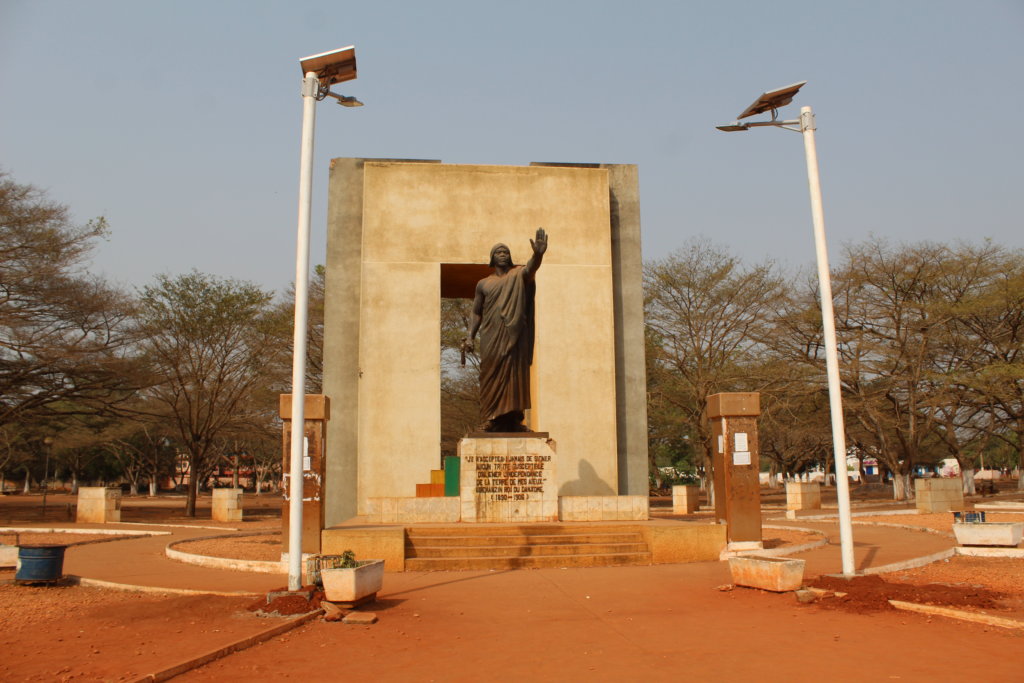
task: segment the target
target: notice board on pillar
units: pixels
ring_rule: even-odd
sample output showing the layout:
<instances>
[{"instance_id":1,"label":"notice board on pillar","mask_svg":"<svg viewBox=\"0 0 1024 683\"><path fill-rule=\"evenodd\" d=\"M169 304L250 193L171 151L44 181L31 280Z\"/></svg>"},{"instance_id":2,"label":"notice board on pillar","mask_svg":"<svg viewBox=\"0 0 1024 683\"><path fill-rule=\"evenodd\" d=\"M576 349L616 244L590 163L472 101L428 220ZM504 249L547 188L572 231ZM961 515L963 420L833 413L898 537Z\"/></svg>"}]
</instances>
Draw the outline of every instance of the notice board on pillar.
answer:
<instances>
[{"instance_id":1,"label":"notice board on pillar","mask_svg":"<svg viewBox=\"0 0 1024 683\"><path fill-rule=\"evenodd\" d=\"M751 392L715 394L707 398L707 414L711 424L714 447L713 470L717 519L727 522L729 543L758 543L762 542L761 525L757 418L760 412L758 393Z\"/></svg>"}]
</instances>

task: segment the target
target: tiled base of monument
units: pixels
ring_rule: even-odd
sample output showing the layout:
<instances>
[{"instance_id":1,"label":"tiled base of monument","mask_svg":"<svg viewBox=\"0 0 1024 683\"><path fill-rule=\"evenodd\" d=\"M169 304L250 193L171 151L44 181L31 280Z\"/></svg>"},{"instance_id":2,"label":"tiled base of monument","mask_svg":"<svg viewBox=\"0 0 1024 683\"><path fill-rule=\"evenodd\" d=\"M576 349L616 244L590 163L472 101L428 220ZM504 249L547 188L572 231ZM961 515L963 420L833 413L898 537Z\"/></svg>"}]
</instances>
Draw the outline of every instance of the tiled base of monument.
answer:
<instances>
[{"instance_id":1,"label":"tiled base of monument","mask_svg":"<svg viewBox=\"0 0 1024 683\"><path fill-rule=\"evenodd\" d=\"M565 522L618 521L644 521L649 519L649 496L637 496L623 495L621 496L563 496L559 498L559 520Z\"/></svg>"},{"instance_id":2,"label":"tiled base of monument","mask_svg":"<svg viewBox=\"0 0 1024 683\"><path fill-rule=\"evenodd\" d=\"M463 522L557 522L559 514L554 442L544 436L525 434L523 436L468 438L461 439L458 448L461 461L460 492Z\"/></svg>"}]
</instances>

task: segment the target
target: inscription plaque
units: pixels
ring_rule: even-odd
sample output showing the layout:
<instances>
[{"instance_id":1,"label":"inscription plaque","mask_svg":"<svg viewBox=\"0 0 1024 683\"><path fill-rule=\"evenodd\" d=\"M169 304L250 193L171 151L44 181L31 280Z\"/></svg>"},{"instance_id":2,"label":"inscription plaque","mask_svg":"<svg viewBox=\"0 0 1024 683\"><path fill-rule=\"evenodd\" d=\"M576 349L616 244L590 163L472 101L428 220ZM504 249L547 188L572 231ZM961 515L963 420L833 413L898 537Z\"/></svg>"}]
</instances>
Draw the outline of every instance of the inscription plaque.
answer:
<instances>
[{"instance_id":1,"label":"inscription plaque","mask_svg":"<svg viewBox=\"0 0 1024 683\"><path fill-rule=\"evenodd\" d=\"M548 438L465 438L459 444L461 463L460 495L463 508L462 519L467 522L539 521L557 521L557 483L555 477L555 453Z\"/></svg>"}]
</instances>

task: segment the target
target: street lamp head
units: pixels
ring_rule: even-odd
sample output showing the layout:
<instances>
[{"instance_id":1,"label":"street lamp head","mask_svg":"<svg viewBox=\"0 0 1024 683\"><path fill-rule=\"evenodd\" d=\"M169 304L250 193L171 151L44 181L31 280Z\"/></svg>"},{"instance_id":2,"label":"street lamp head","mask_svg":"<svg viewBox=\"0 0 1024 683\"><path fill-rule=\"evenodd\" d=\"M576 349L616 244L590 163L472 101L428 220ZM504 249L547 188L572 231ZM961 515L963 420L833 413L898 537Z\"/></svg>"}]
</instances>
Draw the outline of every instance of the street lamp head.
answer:
<instances>
[{"instance_id":1,"label":"street lamp head","mask_svg":"<svg viewBox=\"0 0 1024 683\"><path fill-rule=\"evenodd\" d=\"M354 96L337 96L338 104L345 107L360 107L365 105Z\"/></svg>"},{"instance_id":2,"label":"street lamp head","mask_svg":"<svg viewBox=\"0 0 1024 683\"><path fill-rule=\"evenodd\" d=\"M807 81L802 81L797 83L763 93L736 118L741 119L758 114L775 110L792 102L793 98Z\"/></svg>"},{"instance_id":3,"label":"street lamp head","mask_svg":"<svg viewBox=\"0 0 1024 683\"><path fill-rule=\"evenodd\" d=\"M719 130L727 132L732 132L745 131L749 130L749 125L740 123L737 121L730 123L717 126L715 127Z\"/></svg>"},{"instance_id":4,"label":"street lamp head","mask_svg":"<svg viewBox=\"0 0 1024 683\"><path fill-rule=\"evenodd\" d=\"M316 73L322 87L328 87L334 84L355 79L357 75L355 51L354 45L306 57L299 60L303 75L311 72Z\"/></svg>"}]
</instances>

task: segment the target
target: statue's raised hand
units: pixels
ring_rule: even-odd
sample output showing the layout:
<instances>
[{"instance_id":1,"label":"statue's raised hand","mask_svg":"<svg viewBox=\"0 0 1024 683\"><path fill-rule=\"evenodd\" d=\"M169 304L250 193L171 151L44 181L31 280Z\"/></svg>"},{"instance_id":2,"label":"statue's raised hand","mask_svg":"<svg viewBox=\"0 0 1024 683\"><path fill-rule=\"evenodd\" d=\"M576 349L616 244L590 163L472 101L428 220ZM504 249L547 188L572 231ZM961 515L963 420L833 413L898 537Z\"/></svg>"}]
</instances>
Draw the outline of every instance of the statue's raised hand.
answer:
<instances>
[{"instance_id":1,"label":"statue's raised hand","mask_svg":"<svg viewBox=\"0 0 1024 683\"><path fill-rule=\"evenodd\" d=\"M543 255L547 248L547 236L543 228L538 228L535 238L530 240L531 246L535 255Z\"/></svg>"}]
</instances>

